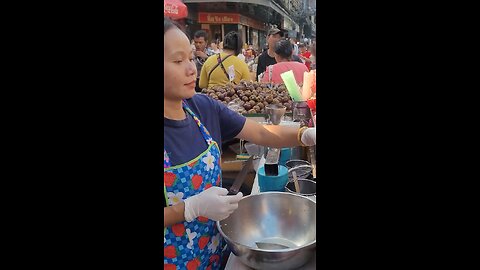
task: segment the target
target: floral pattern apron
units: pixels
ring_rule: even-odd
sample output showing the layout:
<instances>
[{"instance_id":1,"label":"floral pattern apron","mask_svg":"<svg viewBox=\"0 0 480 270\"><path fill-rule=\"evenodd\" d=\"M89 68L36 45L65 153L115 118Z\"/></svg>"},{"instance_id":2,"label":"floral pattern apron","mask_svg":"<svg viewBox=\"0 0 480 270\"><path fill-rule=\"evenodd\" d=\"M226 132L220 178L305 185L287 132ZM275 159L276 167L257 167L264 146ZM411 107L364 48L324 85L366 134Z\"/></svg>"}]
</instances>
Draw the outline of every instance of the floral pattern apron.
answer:
<instances>
[{"instance_id":1,"label":"floral pattern apron","mask_svg":"<svg viewBox=\"0 0 480 270\"><path fill-rule=\"evenodd\" d=\"M220 261L223 244L223 240L216 226L216 222L205 217L200 216L191 222L182 222L166 228L164 234L164 269L211 270L216 270L220 268L221 261ZM166 150L164 148L164 194L169 206L174 205L213 186L221 186L220 150L217 144L212 138L209 132L185 102L183 102L183 107L193 118L197 124L208 146L208 149L192 160L183 164L172 167Z\"/></svg>"}]
</instances>

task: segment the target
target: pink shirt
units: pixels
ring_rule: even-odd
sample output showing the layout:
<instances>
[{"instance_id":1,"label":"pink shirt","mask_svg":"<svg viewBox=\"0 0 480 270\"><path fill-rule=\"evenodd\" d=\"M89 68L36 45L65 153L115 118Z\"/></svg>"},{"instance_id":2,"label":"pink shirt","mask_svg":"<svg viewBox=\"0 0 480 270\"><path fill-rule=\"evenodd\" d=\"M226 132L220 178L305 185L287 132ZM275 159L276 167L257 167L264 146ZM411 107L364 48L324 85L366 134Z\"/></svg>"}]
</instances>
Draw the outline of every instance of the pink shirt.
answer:
<instances>
[{"instance_id":1,"label":"pink shirt","mask_svg":"<svg viewBox=\"0 0 480 270\"><path fill-rule=\"evenodd\" d=\"M292 70L294 74L297 84L303 84L303 80L304 72L308 72L308 69L305 64L295 61L290 61L288 62L281 62L267 67L263 77L262 82L269 82L270 80L269 73L269 69L272 68L272 82L276 84L284 83L280 75L281 74L290 70Z\"/></svg>"}]
</instances>

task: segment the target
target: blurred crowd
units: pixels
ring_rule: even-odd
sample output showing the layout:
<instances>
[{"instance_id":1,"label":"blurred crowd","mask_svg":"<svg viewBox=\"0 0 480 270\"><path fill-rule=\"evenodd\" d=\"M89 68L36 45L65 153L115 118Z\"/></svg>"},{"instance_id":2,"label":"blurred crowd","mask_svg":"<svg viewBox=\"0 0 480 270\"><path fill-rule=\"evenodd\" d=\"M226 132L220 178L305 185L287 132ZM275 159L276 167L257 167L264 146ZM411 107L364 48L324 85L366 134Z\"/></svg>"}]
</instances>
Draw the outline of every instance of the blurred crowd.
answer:
<instances>
[{"instance_id":1,"label":"blurred crowd","mask_svg":"<svg viewBox=\"0 0 480 270\"><path fill-rule=\"evenodd\" d=\"M309 71L316 68L316 41L307 39L300 42L295 38L284 38L283 32L276 28L271 28L267 34L267 44L260 50L251 44L244 43L241 39L239 33L233 31L226 34L222 42L218 40L210 40L207 32L203 30L195 32L191 41L192 50L195 56L194 60L197 67L197 91L199 92L204 88L219 84L225 84L229 82L238 82L243 79L247 80L272 82L273 78L278 77L277 72L288 70L293 70L296 74L302 74L303 70ZM303 79L298 75L298 83L301 84ZM204 68L206 61L209 60L208 68ZM303 67L293 63L292 62L302 63ZM267 70L268 66L273 66L273 70ZM202 79L202 68L204 70ZM282 62L283 64L277 65Z\"/></svg>"}]
</instances>

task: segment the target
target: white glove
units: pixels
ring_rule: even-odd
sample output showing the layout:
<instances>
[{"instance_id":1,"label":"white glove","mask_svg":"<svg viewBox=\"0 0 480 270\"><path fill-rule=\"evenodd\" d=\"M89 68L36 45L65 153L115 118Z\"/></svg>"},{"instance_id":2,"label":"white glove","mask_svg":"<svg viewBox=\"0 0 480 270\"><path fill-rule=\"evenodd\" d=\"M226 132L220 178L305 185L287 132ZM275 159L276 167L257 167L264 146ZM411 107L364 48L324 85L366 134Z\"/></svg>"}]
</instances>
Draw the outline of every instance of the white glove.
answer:
<instances>
[{"instance_id":1,"label":"white glove","mask_svg":"<svg viewBox=\"0 0 480 270\"><path fill-rule=\"evenodd\" d=\"M301 139L302 143L307 146L311 146L316 145L316 128L307 128L303 133Z\"/></svg>"},{"instance_id":2,"label":"white glove","mask_svg":"<svg viewBox=\"0 0 480 270\"><path fill-rule=\"evenodd\" d=\"M199 216L204 216L215 221L223 220L229 216L232 212L238 208L238 203L244 195L240 192L235 195L228 195L228 189L217 187L212 187L198 194L188 198L184 201L185 207L184 215L187 222L190 222Z\"/></svg>"}]
</instances>

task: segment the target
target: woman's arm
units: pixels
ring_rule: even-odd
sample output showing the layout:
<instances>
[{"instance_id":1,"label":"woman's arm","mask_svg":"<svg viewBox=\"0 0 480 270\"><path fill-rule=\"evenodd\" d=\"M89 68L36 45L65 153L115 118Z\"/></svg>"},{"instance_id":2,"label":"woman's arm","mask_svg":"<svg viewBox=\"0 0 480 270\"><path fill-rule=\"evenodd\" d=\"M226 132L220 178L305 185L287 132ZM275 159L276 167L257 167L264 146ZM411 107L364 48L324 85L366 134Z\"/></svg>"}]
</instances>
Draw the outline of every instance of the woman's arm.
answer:
<instances>
[{"instance_id":1,"label":"woman's arm","mask_svg":"<svg viewBox=\"0 0 480 270\"><path fill-rule=\"evenodd\" d=\"M185 208L185 204L186 203L182 202L172 206L164 207L164 227L172 226L173 225L184 221L185 220L184 213Z\"/></svg>"},{"instance_id":2,"label":"woman's arm","mask_svg":"<svg viewBox=\"0 0 480 270\"><path fill-rule=\"evenodd\" d=\"M270 78L268 76L268 72L265 72L263 76L264 77L262 77L260 82L268 83Z\"/></svg>"},{"instance_id":3,"label":"woman's arm","mask_svg":"<svg viewBox=\"0 0 480 270\"><path fill-rule=\"evenodd\" d=\"M262 125L250 119L246 119L244 127L236 137L242 139L246 140L255 144L270 147L288 147L299 146L300 144L297 138L299 128L294 127L290 127L277 125Z\"/></svg>"}]
</instances>

